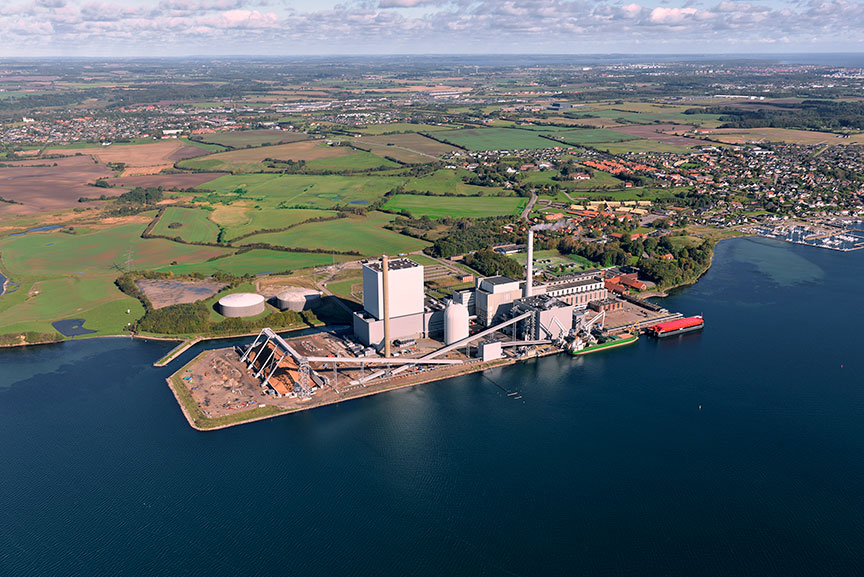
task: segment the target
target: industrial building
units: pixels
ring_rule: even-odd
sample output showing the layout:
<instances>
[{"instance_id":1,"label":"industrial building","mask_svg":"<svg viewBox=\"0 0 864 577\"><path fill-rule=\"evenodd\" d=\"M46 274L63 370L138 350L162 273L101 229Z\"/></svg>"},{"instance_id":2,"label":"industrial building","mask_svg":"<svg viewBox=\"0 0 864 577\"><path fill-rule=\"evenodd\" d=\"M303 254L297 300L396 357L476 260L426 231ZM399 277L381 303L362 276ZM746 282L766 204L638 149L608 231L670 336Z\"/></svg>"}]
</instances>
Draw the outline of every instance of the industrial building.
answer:
<instances>
[{"instance_id":1,"label":"industrial building","mask_svg":"<svg viewBox=\"0 0 864 577\"><path fill-rule=\"evenodd\" d=\"M217 306L217 311L225 317L248 317L257 315L264 312L266 307L266 300L263 296L252 293L236 293L227 295L219 300Z\"/></svg>"},{"instance_id":2,"label":"industrial building","mask_svg":"<svg viewBox=\"0 0 864 577\"><path fill-rule=\"evenodd\" d=\"M384 259L363 263L363 310L353 313L353 332L358 341L368 346L382 347L385 343L385 316L388 317L389 339L415 338L444 331L444 310L425 310L424 301L423 266L407 258L387 260L386 271L389 297L385 303Z\"/></svg>"},{"instance_id":3,"label":"industrial building","mask_svg":"<svg viewBox=\"0 0 864 577\"><path fill-rule=\"evenodd\" d=\"M609 296L603 280L598 271L586 271L584 272L561 276L546 283L543 293L557 298L580 309L586 308L590 302L604 300ZM535 290L535 294L541 291Z\"/></svg>"},{"instance_id":4,"label":"industrial building","mask_svg":"<svg viewBox=\"0 0 864 577\"><path fill-rule=\"evenodd\" d=\"M519 281L505 276L496 276L477 279L475 294L475 308L478 321L484 326L491 326L495 320L502 318L508 313L513 301L523 296L523 291Z\"/></svg>"},{"instance_id":5,"label":"industrial building","mask_svg":"<svg viewBox=\"0 0 864 577\"><path fill-rule=\"evenodd\" d=\"M532 340L558 340L568 336L573 326L573 316L574 306L549 295L544 294L515 300L509 313L511 317L517 317L526 313L532 313L528 318L517 323L514 329L517 337L527 341Z\"/></svg>"}]
</instances>

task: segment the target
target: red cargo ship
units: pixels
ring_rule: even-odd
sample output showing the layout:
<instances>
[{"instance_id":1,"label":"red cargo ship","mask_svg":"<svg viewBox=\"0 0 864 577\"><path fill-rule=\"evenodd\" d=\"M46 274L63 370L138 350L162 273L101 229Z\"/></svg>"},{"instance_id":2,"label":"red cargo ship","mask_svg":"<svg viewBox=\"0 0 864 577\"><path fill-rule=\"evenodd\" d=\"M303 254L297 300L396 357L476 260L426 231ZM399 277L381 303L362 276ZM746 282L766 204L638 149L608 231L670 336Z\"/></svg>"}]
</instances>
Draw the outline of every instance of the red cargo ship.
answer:
<instances>
[{"instance_id":1,"label":"red cargo ship","mask_svg":"<svg viewBox=\"0 0 864 577\"><path fill-rule=\"evenodd\" d=\"M667 322L654 325L648 328L648 331L651 335L659 338L666 337L702 329L704 325L703 317L699 316L682 318Z\"/></svg>"}]
</instances>

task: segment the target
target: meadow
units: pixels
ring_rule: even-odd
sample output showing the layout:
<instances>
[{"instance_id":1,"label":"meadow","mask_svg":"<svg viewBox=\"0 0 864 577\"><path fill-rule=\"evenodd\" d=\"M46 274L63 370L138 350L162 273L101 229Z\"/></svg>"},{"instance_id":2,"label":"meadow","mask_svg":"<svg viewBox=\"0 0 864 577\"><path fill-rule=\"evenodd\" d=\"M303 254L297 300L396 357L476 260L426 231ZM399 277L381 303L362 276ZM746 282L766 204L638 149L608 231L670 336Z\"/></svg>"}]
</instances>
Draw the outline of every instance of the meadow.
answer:
<instances>
[{"instance_id":1,"label":"meadow","mask_svg":"<svg viewBox=\"0 0 864 577\"><path fill-rule=\"evenodd\" d=\"M226 175L202 185L200 189L213 191L213 194L198 199L216 203L222 200L229 203L239 200L247 200L263 208L274 208L280 205L295 208L314 208L329 209L336 205L350 203L360 206L370 203L404 182L405 178L380 176L303 175L261 174ZM245 192L236 194L237 189Z\"/></svg>"},{"instance_id":2,"label":"meadow","mask_svg":"<svg viewBox=\"0 0 864 577\"><path fill-rule=\"evenodd\" d=\"M237 237L258 231L285 228L315 218L324 218L333 217L338 213L334 211L313 209L266 209L246 206L242 203L236 203L229 205L216 205L209 218L223 229L223 239L229 242Z\"/></svg>"},{"instance_id":3,"label":"meadow","mask_svg":"<svg viewBox=\"0 0 864 577\"><path fill-rule=\"evenodd\" d=\"M403 194L398 194L389 199L383 208L396 211L407 210L414 217L428 216L433 219L446 217L461 218L480 218L494 216L515 215L520 213L527 203L527 199L518 197L443 197Z\"/></svg>"},{"instance_id":4,"label":"meadow","mask_svg":"<svg viewBox=\"0 0 864 577\"><path fill-rule=\"evenodd\" d=\"M309 139L308 135L302 133L285 131L269 130L249 130L245 131L225 132L199 135L195 138L205 143L217 144L225 147L234 148L244 148L250 146L261 146L267 144L276 144L294 142Z\"/></svg>"},{"instance_id":5,"label":"meadow","mask_svg":"<svg viewBox=\"0 0 864 577\"><path fill-rule=\"evenodd\" d=\"M283 232L255 235L241 241L245 243L262 242L278 246L343 251L357 251L366 256L373 256L387 253L392 254L416 251L425 248L429 243L382 228L393 220L394 215L378 212L373 212L365 216L354 216L335 221L304 224Z\"/></svg>"},{"instance_id":6,"label":"meadow","mask_svg":"<svg viewBox=\"0 0 864 577\"><path fill-rule=\"evenodd\" d=\"M426 176L409 179L405 184L405 190L412 191L427 192L438 195L450 193L473 196L496 196L500 194L510 195L512 193L501 187L487 187L468 184L463 181L463 177L473 177L474 173L464 169L440 169Z\"/></svg>"},{"instance_id":7,"label":"meadow","mask_svg":"<svg viewBox=\"0 0 864 577\"><path fill-rule=\"evenodd\" d=\"M271 170L265 163L266 158L285 161L295 161L317 162L320 168L329 168L324 161L354 156L359 157L352 161L357 168L373 168L387 165L387 161L366 153L356 151L347 146L331 146L320 140L308 140L292 143L241 149L213 154L200 158L188 160L177 164L182 168L197 170L209 170L231 172L253 172Z\"/></svg>"},{"instance_id":8,"label":"meadow","mask_svg":"<svg viewBox=\"0 0 864 577\"><path fill-rule=\"evenodd\" d=\"M435 134L436 138L469 150L509 150L550 148L562 145L542 137L536 131L511 128L476 128L439 132Z\"/></svg>"},{"instance_id":9,"label":"meadow","mask_svg":"<svg viewBox=\"0 0 864 577\"><path fill-rule=\"evenodd\" d=\"M356 257L349 257L319 253L305 253L258 249L254 249L214 260L192 263L165 266L155 269L164 272L172 272L176 274L185 274L198 273L207 275L219 272L223 272L239 275L249 274L254 275L282 272L318 266L322 266L356 259Z\"/></svg>"},{"instance_id":10,"label":"meadow","mask_svg":"<svg viewBox=\"0 0 864 577\"><path fill-rule=\"evenodd\" d=\"M216 242L219 231L218 225L209 219L210 213L204 209L189 208L167 207L162 214L151 232L155 235L170 237L178 237L190 242Z\"/></svg>"},{"instance_id":11,"label":"meadow","mask_svg":"<svg viewBox=\"0 0 864 577\"><path fill-rule=\"evenodd\" d=\"M426 163L436 161L440 155L449 153L459 149L415 133L399 134L376 136L369 136L353 139L352 145L383 157L389 157L408 164Z\"/></svg>"}]
</instances>

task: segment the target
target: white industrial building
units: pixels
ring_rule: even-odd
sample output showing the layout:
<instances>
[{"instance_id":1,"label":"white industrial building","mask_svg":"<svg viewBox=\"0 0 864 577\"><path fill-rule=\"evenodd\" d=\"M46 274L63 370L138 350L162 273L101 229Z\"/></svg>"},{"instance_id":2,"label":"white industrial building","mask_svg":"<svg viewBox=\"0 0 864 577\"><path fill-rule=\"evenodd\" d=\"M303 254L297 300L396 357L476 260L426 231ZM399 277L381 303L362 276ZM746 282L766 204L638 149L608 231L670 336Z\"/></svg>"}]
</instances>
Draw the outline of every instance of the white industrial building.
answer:
<instances>
[{"instance_id":1,"label":"white industrial building","mask_svg":"<svg viewBox=\"0 0 864 577\"><path fill-rule=\"evenodd\" d=\"M444 310L425 310L424 302L423 266L407 258L388 260L389 301L388 306L390 340L423 337L432 333L442 333L444 328ZM353 314L353 330L355 338L365 345L379 347L384 344L384 284L382 259L363 263L363 310Z\"/></svg>"},{"instance_id":2,"label":"white industrial building","mask_svg":"<svg viewBox=\"0 0 864 577\"><path fill-rule=\"evenodd\" d=\"M590 302L604 300L609 296L599 270L595 270L561 276L546 283L543 289L542 293L535 288L534 294L546 294L555 297L568 304L573 305L577 308L582 309L586 308Z\"/></svg>"},{"instance_id":3,"label":"white industrial building","mask_svg":"<svg viewBox=\"0 0 864 577\"><path fill-rule=\"evenodd\" d=\"M573 316L574 306L547 294L542 294L515 300L509 313L513 318L528 312L534 313L526 320L521 321L513 327L518 337L527 340L556 340L566 337L569 333L573 326Z\"/></svg>"},{"instance_id":4,"label":"white industrial building","mask_svg":"<svg viewBox=\"0 0 864 577\"><path fill-rule=\"evenodd\" d=\"M266 308L266 300L263 296L252 293L233 293L223 297L218 301L217 308L218 312L222 315L229 318L254 316L264 312Z\"/></svg>"}]
</instances>

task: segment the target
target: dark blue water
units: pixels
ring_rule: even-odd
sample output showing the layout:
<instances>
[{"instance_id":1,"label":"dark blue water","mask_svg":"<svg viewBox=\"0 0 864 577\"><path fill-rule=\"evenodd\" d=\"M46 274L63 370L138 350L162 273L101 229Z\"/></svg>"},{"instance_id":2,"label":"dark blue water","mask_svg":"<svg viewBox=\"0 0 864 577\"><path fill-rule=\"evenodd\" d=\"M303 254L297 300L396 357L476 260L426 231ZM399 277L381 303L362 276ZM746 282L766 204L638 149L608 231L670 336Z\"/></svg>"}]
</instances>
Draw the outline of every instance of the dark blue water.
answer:
<instances>
[{"instance_id":1,"label":"dark blue water","mask_svg":"<svg viewBox=\"0 0 864 577\"><path fill-rule=\"evenodd\" d=\"M51 323L54 329L66 337L73 337L95 333L98 331L88 329L83 326L85 319L68 319L66 320L56 321Z\"/></svg>"},{"instance_id":2,"label":"dark blue water","mask_svg":"<svg viewBox=\"0 0 864 577\"><path fill-rule=\"evenodd\" d=\"M860 289L864 281L864 252L842 253L760 239L739 239L719 244L713 268L699 283L666 299L667 307L707 317L705 331L574 359L563 355L216 432L200 433L188 427L163 379L171 370L149 366L174 345L107 338L0 352L0 572L4 575L700 575L861 575L864 570L864 410ZM522 393L520 401L506 396L492 381Z\"/></svg>"},{"instance_id":3,"label":"dark blue water","mask_svg":"<svg viewBox=\"0 0 864 577\"><path fill-rule=\"evenodd\" d=\"M28 233L45 231L49 231L57 229L64 228L64 225L51 225L29 229L23 232L11 234L8 236L13 237L22 236Z\"/></svg>"}]
</instances>

